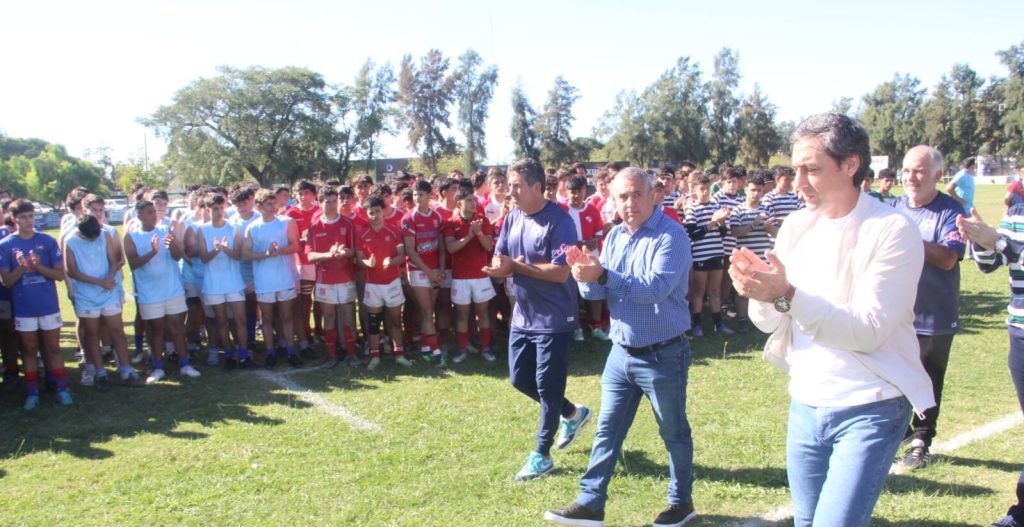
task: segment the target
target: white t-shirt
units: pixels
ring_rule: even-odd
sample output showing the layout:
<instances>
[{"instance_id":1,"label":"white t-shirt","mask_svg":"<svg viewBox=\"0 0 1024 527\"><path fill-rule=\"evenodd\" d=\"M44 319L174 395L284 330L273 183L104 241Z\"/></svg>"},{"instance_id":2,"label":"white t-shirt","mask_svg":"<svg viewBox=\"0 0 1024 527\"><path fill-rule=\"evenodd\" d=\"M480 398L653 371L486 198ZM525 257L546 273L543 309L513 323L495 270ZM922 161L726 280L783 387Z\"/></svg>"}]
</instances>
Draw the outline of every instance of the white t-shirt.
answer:
<instances>
[{"instance_id":1,"label":"white t-shirt","mask_svg":"<svg viewBox=\"0 0 1024 527\"><path fill-rule=\"evenodd\" d=\"M895 386L877 376L855 357L857 352L821 345L815 342L812 336L802 331L798 324L793 324L792 348L788 357L791 378L789 385L790 395L799 402L814 407L849 407L897 397L902 394ZM798 246L801 253L792 259L785 273L795 288L820 297L831 298L836 296L838 287L840 242L843 228L849 219L849 215L839 219L819 218L814 226L806 233Z\"/></svg>"}]
</instances>

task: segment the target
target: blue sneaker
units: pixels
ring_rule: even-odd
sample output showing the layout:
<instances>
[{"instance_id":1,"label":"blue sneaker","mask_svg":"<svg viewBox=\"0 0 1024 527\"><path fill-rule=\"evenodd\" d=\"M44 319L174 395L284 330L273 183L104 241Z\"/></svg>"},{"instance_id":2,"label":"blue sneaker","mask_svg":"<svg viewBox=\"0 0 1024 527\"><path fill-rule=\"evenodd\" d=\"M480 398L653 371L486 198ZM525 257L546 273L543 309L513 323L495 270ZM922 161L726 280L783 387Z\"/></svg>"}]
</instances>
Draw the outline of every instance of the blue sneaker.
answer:
<instances>
[{"instance_id":1,"label":"blue sneaker","mask_svg":"<svg viewBox=\"0 0 1024 527\"><path fill-rule=\"evenodd\" d=\"M28 395L23 406L23 410L29 411L34 410L39 404L40 399L38 395Z\"/></svg>"},{"instance_id":2,"label":"blue sneaker","mask_svg":"<svg viewBox=\"0 0 1024 527\"><path fill-rule=\"evenodd\" d=\"M564 449L570 446L576 439L580 431L590 420L591 412L586 406L580 405L577 408L577 414L575 419L561 419L561 428L559 437L556 444L557 449Z\"/></svg>"},{"instance_id":3,"label":"blue sneaker","mask_svg":"<svg viewBox=\"0 0 1024 527\"><path fill-rule=\"evenodd\" d=\"M545 459L540 453L533 451L527 457L524 465L515 476L515 481L527 481L542 476L551 472L554 467L553 460L550 458Z\"/></svg>"},{"instance_id":4,"label":"blue sneaker","mask_svg":"<svg viewBox=\"0 0 1024 527\"><path fill-rule=\"evenodd\" d=\"M57 392L56 396L58 401L60 405L67 406L72 404L73 400L68 390L64 389L66 390L61 390Z\"/></svg>"}]
</instances>

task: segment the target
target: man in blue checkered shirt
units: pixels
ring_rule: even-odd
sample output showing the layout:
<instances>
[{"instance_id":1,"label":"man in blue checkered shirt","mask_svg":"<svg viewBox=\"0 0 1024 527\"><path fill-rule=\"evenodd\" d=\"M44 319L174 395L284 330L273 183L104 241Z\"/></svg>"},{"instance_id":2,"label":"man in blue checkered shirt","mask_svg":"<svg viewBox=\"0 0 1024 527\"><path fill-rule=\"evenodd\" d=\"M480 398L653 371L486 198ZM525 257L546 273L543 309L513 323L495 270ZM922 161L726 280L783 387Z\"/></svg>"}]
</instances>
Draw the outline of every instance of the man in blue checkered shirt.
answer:
<instances>
[{"instance_id":1,"label":"man in blue checkered shirt","mask_svg":"<svg viewBox=\"0 0 1024 527\"><path fill-rule=\"evenodd\" d=\"M607 490L621 446L644 395L651 401L669 457L668 507L656 517L654 526L681 526L696 517L692 501L693 470L692 465L693 450L690 427L686 415L686 393L690 351L684 332L689 329L690 318L686 295L692 260L689 238L681 225L664 215L654 199L652 178L642 170L631 167L617 173L610 188L622 222L609 232L600 259L576 248L570 249L567 260L584 299L606 299L611 313L610 335L613 345L602 376L602 397L600 417L588 468L580 483L581 491L575 502L565 509L546 511L545 518L558 524L602 526Z\"/></svg>"}]
</instances>

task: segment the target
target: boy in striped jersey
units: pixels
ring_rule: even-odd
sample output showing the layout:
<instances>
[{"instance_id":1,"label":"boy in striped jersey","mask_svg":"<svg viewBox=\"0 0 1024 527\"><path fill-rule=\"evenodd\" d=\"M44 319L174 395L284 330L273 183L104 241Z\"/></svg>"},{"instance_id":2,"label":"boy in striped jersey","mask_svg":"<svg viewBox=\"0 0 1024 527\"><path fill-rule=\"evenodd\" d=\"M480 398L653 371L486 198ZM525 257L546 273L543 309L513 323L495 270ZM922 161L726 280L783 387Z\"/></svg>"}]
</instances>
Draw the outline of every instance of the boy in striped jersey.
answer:
<instances>
[{"instance_id":1,"label":"boy in striped jersey","mask_svg":"<svg viewBox=\"0 0 1024 527\"><path fill-rule=\"evenodd\" d=\"M712 196L712 200L716 202L721 208L733 209L742 203L744 199L742 191L747 175L746 169L742 166L731 166L726 169L723 176L721 189ZM735 297L729 272L730 258L732 253L736 246L736 237L731 231L726 233L723 239L724 254L720 301L723 306L732 306Z\"/></svg>"},{"instance_id":2,"label":"boy in striped jersey","mask_svg":"<svg viewBox=\"0 0 1024 527\"><path fill-rule=\"evenodd\" d=\"M773 169L775 177L775 188L767 193L762 199L762 203L767 211L771 220L776 226L780 226L786 217L793 212L803 208L803 203L799 196L793 191L793 182L796 174L790 166L778 166Z\"/></svg>"},{"instance_id":3,"label":"boy in striped jersey","mask_svg":"<svg viewBox=\"0 0 1024 527\"><path fill-rule=\"evenodd\" d=\"M761 203L764 192L765 182L762 175L756 173L747 177L746 182L744 200L735 207L729 220L731 232L736 238L738 247L750 249L763 261L767 263L766 251L773 247L773 239L779 228L769 221L769 215ZM737 331L741 333L748 333L750 324L748 314L749 299L737 293L736 298L737 319L736 324Z\"/></svg>"},{"instance_id":4,"label":"boy in striped jersey","mask_svg":"<svg viewBox=\"0 0 1024 527\"><path fill-rule=\"evenodd\" d=\"M716 332L731 333L722 320L720 298L724 255L723 238L727 230L727 220L732 211L727 208L720 208L718 204L711 200L711 179L706 175L699 175L692 189L696 199L688 205L685 215L685 225L692 241L693 266L692 270L690 296L692 336L697 337L703 336L701 321L705 292L707 292Z\"/></svg>"}]
</instances>

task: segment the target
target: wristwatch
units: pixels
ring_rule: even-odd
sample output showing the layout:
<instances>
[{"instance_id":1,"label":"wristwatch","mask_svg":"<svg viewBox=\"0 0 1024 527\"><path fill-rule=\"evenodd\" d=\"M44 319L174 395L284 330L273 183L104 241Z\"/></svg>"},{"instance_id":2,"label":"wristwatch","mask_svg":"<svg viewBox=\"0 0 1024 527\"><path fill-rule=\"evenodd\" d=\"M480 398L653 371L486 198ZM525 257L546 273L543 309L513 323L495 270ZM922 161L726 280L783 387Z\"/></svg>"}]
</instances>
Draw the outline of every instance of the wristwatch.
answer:
<instances>
[{"instance_id":1,"label":"wristwatch","mask_svg":"<svg viewBox=\"0 0 1024 527\"><path fill-rule=\"evenodd\" d=\"M603 286L607 284L608 278L608 273L607 269L603 269L603 270L597 281L598 284Z\"/></svg>"},{"instance_id":2,"label":"wristwatch","mask_svg":"<svg viewBox=\"0 0 1024 527\"><path fill-rule=\"evenodd\" d=\"M791 307L791 299L795 293L795 289L791 284L785 294L774 300L774 308L781 313L786 313L790 311Z\"/></svg>"}]
</instances>

